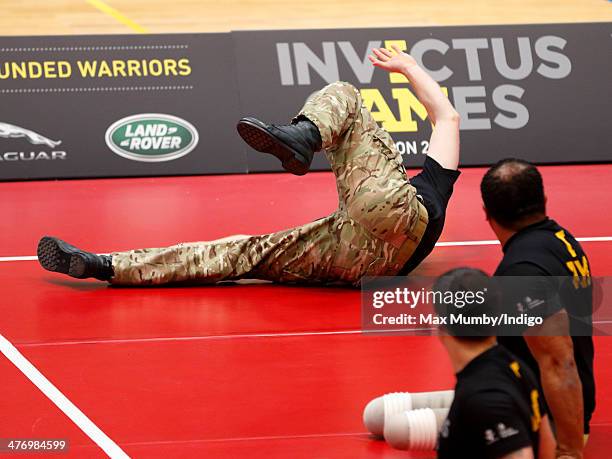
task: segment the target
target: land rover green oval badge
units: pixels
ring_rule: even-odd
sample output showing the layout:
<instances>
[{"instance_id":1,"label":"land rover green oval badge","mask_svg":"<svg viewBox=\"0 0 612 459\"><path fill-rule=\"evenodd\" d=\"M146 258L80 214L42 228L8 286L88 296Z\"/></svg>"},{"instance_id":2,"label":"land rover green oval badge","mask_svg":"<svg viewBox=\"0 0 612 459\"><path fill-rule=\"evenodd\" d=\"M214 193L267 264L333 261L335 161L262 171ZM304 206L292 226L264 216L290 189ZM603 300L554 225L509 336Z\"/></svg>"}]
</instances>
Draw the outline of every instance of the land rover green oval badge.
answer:
<instances>
[{"instance_id":1,"label":"land rover green oval badge","mask_svg":"<svg viewBox=\"0 0 612 459\"><path fill-rule=\"evenodd\" d=\"M192 124L178 117L162 114L140 114L124 118L116 122L109 127L105 137L108 147L115 153L123 157L133 160L147 162L158 162L174 160L190 153L197 145L199 139L198 132Z\"/></svg>"}]
</instances>

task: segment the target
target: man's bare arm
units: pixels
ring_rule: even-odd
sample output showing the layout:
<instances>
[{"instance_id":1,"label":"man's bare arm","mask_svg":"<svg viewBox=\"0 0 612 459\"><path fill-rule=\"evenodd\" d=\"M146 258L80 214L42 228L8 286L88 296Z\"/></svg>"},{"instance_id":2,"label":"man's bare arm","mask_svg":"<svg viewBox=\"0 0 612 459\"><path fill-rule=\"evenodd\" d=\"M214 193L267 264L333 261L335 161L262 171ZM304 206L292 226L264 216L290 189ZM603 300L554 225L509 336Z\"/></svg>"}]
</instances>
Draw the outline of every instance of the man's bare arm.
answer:
<instances>
[{"instance_id":1,"label":"man's bare arm","mask_svg":"<svg viewBox=\"0 0 612 459\"><path fill-rule=\"evenodd\" d=\"M530 445L529 447L525 447L521 449L508 454L501 457L498 459L534 459L533 449Z\"/></svg>"},{"instance_id":2,"label":"man's bare arm","mask_svg":"<svg viewBox=\"0 0 612 459\"><path fill-rule=\"evenodd\" d=\"M549 420L548 415L543 415L540 429L540 433L538 459L554 459L556 451L556 443Z\"/></svg>"},{"instance_id":3,"label":"man's bare arm","mask_svg":"<svg viewBox=\"0 0 612 459\"><path fill-rule=\"evenodd\" d=\"M583 444L583 403L581 382L576 368L573 351L573 344L568 332L569 328L567 313L563 310L546 319L541 327L538 327L538 337L531 331L525 335L525 339L539 366L544 394L556 426L557 440L557 458L582 458Z\"/></svg>"},{"instance_id":4,"label":"man's bare arm","mask_svg":"<svg viewBox=\"0 0 612 459\"><path fill-rule=\"evenodd\" d=\"M391 72L396 72L405 75L410 81L418 98L426 109L429 117L434 126L430 140L428 155L434 159L442 166L447 169L457 170L459 161L459 115L443 92L438 84L425 70L421 68L411 56L393 46L395 53L383 48L373 50L374 55L369 56L370 61L376 66Z\"/></svg>"}]
</instances>

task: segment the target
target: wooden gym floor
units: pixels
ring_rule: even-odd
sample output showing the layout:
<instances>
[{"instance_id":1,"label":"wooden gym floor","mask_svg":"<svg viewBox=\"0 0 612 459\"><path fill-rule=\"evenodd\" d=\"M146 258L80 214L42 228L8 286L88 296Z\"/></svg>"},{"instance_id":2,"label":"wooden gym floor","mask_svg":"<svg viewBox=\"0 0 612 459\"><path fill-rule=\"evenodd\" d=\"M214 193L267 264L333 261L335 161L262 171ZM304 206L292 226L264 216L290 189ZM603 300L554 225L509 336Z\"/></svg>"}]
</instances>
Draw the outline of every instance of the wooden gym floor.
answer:
<instances>
[{"instance_id":1,"label":"wooden gym floor","mask_svg":"<svg viewBox=\"0 0 612 459\"><path fill-rule=\"evenodd\" d=\"M527 23L586 22L612 21L612 2L604 0L511 0L505 1L479 0L429 0L425 1L361 0L344 1L314 0L292 1L269 0L177 0L170 2L159 0L1 0L0 35L46 35L147 33L214 32L244 29L340 28L361 27L387 27L398 26Z\"/></svg>"}]
</instances>

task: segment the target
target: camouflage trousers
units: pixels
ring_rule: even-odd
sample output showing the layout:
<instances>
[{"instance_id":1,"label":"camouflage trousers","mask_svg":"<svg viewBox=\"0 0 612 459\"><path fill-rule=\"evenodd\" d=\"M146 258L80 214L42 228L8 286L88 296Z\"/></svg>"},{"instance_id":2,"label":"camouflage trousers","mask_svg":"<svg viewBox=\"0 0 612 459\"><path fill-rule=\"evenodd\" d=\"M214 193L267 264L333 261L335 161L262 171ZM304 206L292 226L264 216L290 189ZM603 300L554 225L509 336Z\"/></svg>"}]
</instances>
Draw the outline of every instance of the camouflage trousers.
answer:
<instances>
[{"instance_id":1,"label":"camouflage trousers","mask_svg":"<svg viewBox=\"0 0 612 459\"><path fill-rule=\"evenodd\" d=\"M301 226L271 234L252 236L236 236L214 241L183 243L165 248L142 249L112 254L114 273L112 284L131 285L152 285L188 281L206 284L239 279L261 279L279 282L358 284L363 276L394 275L400 270L417 246L427 225L427 211L417 198L415 188L410 185L400 155L388 133L379 127L363 104L359 91L350 84L338 82L326 87L309 98L300 113L314 123L320 131L325 152L336 178L339 201L339 208L329 216Z\"/></svg>"}]
</instances>

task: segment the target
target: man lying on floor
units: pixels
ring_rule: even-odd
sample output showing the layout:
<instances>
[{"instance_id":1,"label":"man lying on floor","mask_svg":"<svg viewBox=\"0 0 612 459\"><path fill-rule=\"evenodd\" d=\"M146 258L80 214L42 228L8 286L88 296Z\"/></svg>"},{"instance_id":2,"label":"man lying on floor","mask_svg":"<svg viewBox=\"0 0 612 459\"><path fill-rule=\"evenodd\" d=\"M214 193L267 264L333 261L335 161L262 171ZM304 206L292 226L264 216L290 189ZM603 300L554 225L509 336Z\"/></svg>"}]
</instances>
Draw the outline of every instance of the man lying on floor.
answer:
<instances>
[{"instance_id":1,"label":"man lying on floor","mask_svg":"<svg viewBox=\"0 0 612 459\"><path fill-rule=\"evenodd\" d=\"M337 82L324 88L309 98L296 118L288 125L270 125L253 118L243 118L238 124L239 135L254 149L277 156L287 171L303 176L308 170L314 153L323 148L335 174L340 206L332 215L293 229L257 236L236 236L216 241L185 243L166 248L141 249L104 255L88 253L53 237L42 237L37 252L40 264L46 269L79 278L93 277L113 284L141 286L187 281L208 284L229 280L260 279L281 282L358 284L363 276L403 275L414 269L432 250L442 231L447 205L458 175L459 147L459 116L437 83L408 55L397 50L376 49L370 59L373 64L390 72L400 72L408 78L434 125L428 154L421 173L408 180L401 156L388 133L377 125L356 88L347 83Z\"/></svg>"}]
</instances>

